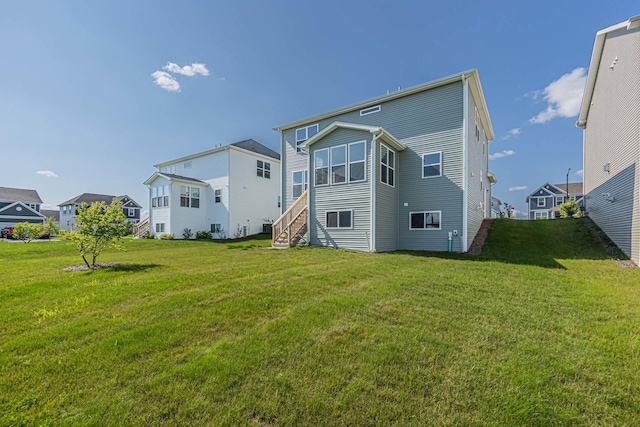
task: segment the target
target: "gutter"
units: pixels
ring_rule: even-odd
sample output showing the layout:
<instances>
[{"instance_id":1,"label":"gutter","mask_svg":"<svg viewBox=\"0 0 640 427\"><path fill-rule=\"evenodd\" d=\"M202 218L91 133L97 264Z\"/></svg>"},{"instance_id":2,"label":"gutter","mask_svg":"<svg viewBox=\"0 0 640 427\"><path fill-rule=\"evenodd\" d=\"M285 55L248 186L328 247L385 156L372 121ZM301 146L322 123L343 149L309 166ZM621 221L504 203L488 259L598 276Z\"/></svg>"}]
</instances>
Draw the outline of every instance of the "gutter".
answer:
<instances>
[{"instance_id":1,"label":"gutter","mask_svg":"<svg viewBox=\"0 0 640 427\"><path fill-rule=\"evenodd\" d=\"M371 143L371 148L372 152L371 159L371 201L370 214L371 236L370 251L372 252L376 250L376 239L375 241L376 233L376 213L375 209L376 201L376 193L375 188L376 182L376 178L375 174L377 169L376 158L376 143L378 139L383 134L383 130L380 128L376 131L371 131L373 137Z\"/></svg>"},{"instance_id":2,"label":"gutter","mask_svg":"<svg viewBox=\"0 0 640 427\"><path fill-rule=\"evenodd\" d=\"M467 248L468 214L467 185L467 175L468 171L467 162L468 140L468 81L465 75L462 76L463 90L463 169L463 178L462 182L463 188L463 213L462 236L462 252L467 252L468 246Z\"/></svg>"}]
</instances>

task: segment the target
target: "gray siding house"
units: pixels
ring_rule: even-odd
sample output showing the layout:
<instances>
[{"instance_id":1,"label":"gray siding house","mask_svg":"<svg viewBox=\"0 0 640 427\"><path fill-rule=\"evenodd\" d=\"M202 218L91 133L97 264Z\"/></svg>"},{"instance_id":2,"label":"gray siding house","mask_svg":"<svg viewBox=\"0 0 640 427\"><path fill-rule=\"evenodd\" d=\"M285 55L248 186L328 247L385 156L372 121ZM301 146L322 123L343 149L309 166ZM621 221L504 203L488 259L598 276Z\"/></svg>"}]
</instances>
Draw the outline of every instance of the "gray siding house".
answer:
<instances>
[{"instance_id":1,"label":"gray siding house","mask_svg":"<svg viewBox=\"0 0 640 427\"><path fill-rule=\"evenodd\" d=\"M273 245L286 247L304 241L314 245L369 251L422 250L447 251L451 233L452 251L466 252L485 218L491 218L491 183L496 182L495 176L489 172L488 143L495 138L477 71L471 70L275 128L281 134L282 170L281 190L283 215L273 225Z\"/></svg>"},{"instance_id":2,"label":"gray siding house","mask_svg":"<svg viewBox=\"0 0 640 427\"><path fill-rule=\"evenodd\" d=\"M42 201L36 190L11 188L7 187L0 187L0 229L23 222L36 223L43 223L47 219L40 211Z\"/></svg>"},{"instance_id":3,"label":"gray siding house","mask_svg":"<svg viewBox=\"0 0 640 427\"><path fill-rule=\"evenodd\" d=\"M528 207L528 219L532 220L545 219L551 219L560 217L560 210L558 206L566 201L570 198L575 198L582 211L584 208L583 183L553 184L547 182L529 195L526 199Z\"/></svg>"},{"instance_id":4,"label":"gray siding house","mask_svg":"<svg viewBox=\"0 0 640 427\"><path fill-rule=\"evenodd\" d=\"M140 214L141 206L127 195L118 196L98 194L88 193L84 193L58 205L60 208L59 219L60 228L67 231L71 231L76 222L74 218L77 208L84 203L90 204L98 202L103 202L107 204L122 202L122 211L131 224L137 224L140 220Z\"/></svg>"},{"instance_id":5,"label":"gray siding house","mask_svg":"<svg viewBox=\"0 0 640 427\"><path fill-rule=\"evenodd\" d=\"M640 169L638 163L640 159L640 15L600 31L596 35L577 127L583 127L585 208L589 215L600 227L636 264L640 264Z\"/></svg>"}]
</instances>

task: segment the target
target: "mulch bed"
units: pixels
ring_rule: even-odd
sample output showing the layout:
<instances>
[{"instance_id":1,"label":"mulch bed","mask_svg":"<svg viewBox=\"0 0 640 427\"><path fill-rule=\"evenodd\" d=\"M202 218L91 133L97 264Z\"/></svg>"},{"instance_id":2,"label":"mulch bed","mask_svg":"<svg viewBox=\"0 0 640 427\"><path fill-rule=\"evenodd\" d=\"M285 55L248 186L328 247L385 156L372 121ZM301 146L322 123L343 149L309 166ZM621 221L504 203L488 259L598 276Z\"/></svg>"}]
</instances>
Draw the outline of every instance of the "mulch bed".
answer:
<instances>
[{"instance_id":1,"label":"mulch bed","mask_svg":"<svg viewBox=\"0 0 640 427\"><path fill-rule=\"evenodd\" d=\"M104 263L97 263L93 266L89 267L85 264L73 266L65 268L64 267L64 271L70 272L77 271L93 270L101 268L111 267L115 267L121 265L121 263L117 262L108 262Z\"/></svg>"},{"instance_id":2,"label":"mulch bed","mask_svg":"<svg viewBox=\"0 0 640 427\"><path fill-rule=\"evenodd\" d=\"M493 219L484 219L479 230L478 231L467 253L470 255L480 255L488 234L488 232L491 226Z\"/></svg>"}]
</instances>

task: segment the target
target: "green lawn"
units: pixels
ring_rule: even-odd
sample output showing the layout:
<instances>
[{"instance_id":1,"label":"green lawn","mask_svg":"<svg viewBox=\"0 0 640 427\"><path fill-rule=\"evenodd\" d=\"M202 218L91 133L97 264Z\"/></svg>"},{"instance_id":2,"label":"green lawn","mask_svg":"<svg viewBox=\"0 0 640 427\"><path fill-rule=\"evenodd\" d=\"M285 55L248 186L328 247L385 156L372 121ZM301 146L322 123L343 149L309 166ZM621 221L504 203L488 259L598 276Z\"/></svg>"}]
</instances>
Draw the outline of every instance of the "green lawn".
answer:
<instances>
[{"instance_id":1,"label":"green lawn","mask_svg":"<svg viewBox=\"0 0 640 427\"><path fill-rule=\"evenodd\" d=\"M640 421L640 270L620 269L591 238L579 220L526 221L498 220L493 223L485 252L479 258L455 254L419 253L367 254L315 248L268 250L269 240L254 239L238 242L126 241L127 252L106 252L98 261L122 261L123 267L89 272L64 272L62 268L82 262L69 242L0 244L0 425L402 425L638 425Z\"/></svg>"}]
</instances>

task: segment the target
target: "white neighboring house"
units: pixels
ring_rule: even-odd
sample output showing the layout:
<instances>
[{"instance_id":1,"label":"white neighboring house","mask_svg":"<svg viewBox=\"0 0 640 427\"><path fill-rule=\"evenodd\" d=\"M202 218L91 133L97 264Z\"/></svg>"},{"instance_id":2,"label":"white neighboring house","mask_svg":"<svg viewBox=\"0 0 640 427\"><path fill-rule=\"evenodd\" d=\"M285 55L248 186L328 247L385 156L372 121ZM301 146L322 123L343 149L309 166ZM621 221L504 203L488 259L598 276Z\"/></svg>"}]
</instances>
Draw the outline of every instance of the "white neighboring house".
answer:
<instances>
[{"instance_id":1,"label":"white neighboring house","mask_svg":"<svg viewBox=\"0 0 640 427\"><path fill-rule=\"evenodd\" d=\"M182 239L184 228L189 228L194 235L199 231L211 231L214 238L234 238L270 231L271 223L280 215L280 154L251 139L228 145L154 165L159 170L143 183L149 188L149 217L150 231L157 236L163 233L173 234L176 239Z\"/></svg>"}]
</instances>

